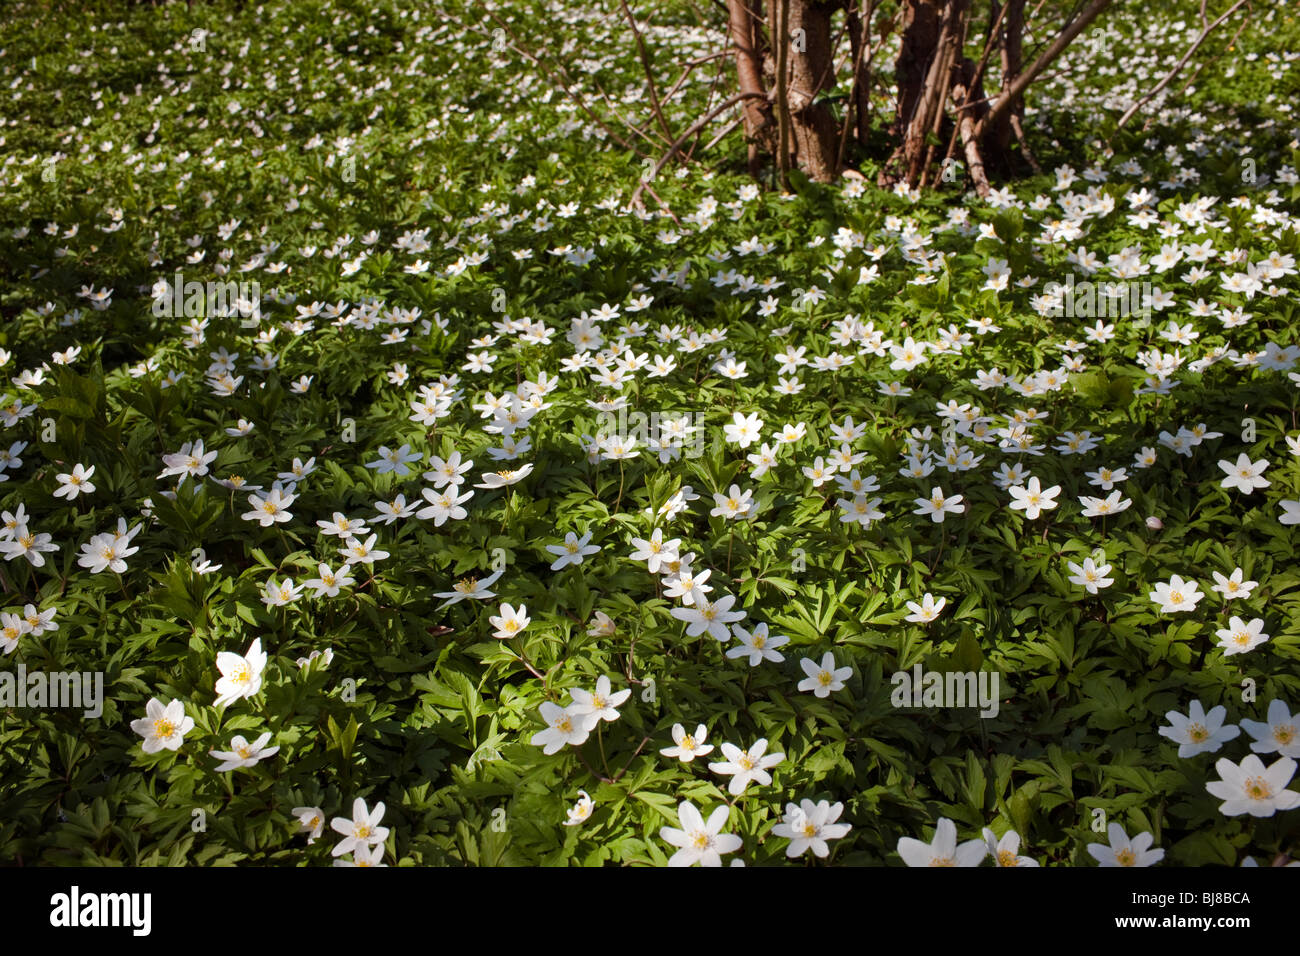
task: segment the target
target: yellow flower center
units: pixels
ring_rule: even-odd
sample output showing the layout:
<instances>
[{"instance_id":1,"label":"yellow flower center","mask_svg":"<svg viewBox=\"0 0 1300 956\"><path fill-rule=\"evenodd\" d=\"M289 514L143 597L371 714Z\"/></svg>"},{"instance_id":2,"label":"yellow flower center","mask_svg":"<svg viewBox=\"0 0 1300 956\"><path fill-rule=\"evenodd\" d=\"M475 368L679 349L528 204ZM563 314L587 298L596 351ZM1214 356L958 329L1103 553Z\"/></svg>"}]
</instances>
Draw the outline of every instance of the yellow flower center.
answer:
<instances>
[{"instance_id":1,"label":"yellow flower center","mask_svg":"<svg viewBox=\"0 0 1300 956\"><path fill-rule=\"evenodd\" d=\"M1190 740L1196 743L1201 743L1208 739L1209 733L1207 729L1202 725L1197 723L1189 724L1188 731L1188 736Z\"/></svg>"},{"instance_id":2,"label":"yellow flower center","mask_svg":"<svg viewBox=\"0 0 1300 956\"><path fill-rule=\"evenodd\" d=\"M1245 780L1243 787L1246 796L1254 800L1265 800L1273 797L1273 792L1272 788L1266 779L1262 777L1252 777Z\"/></svg>"},{"instance_id":3,"label":"yellow flower center","mask_svg":"<svg viewBox=\"0 0 1300 956\"><path fill-rule=\"evenodd\" d=\"M169 739L174 733L176 728L174 724L165 718L160 718L154 722L153 726L154 736L161 739Z\"/></svg>"},{"instance_id":4,"label":"yellow flower center","mask_svg":"<svg viewBox=\"0 0 1300 956\"><path fill-rule=\"evenodd\" d=\"M1116 859L1120 866L1131 867L1136 865L1137 859L1136 855L1133 850L1128 847L1116 853Z\"/></svg>"}]
</instances>

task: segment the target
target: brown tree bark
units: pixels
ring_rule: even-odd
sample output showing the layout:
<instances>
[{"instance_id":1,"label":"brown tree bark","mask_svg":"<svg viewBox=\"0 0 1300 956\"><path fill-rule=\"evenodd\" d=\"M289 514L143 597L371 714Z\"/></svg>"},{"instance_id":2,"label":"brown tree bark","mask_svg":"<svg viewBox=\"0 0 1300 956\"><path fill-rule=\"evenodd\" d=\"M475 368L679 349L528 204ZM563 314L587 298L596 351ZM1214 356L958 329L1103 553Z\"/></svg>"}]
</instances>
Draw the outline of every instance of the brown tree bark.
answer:
<instances>
[{"instance_id":1,"label":"brown tree bark","mask_svg":"<svg viewBox=\"0 0 1300 956\"><path fill-rule=\"evenodd\" d=\"M898 146L881 175L882 186L902 180L913 186L918 183L931 151L927 139L938 134L951 88L953 72L960 58L970 0L907 0L903 42L896 68L899 85L899 107L896 119Z\"/></svg>"},{"instance_id":2,"label":"brown tree bark","mask_svg":"<svg viewBox=\"0 0 1300 956\"><path fill-rule=\"evenodd\" d=\"M903 22L901 48L895 63L895 75L898 86L896 115L891 133L895 141L902 141L924 91L926 78L939 44L941 13L945 0L906 0Z\"/></svg>"},{"instance_id":3,"label":"brown tree bark","mask_svg":"<svg viewBox=\"0 0 1300 956\"><path fill-rule=\"evenodd\" d=\"M976 135L978 124L989 111L985 98L981 77L974 62L965 57L958 66L952 93L953 100L959 109L957 114L955 135L960 137L968 173L978 195L983 198L988 196L991 190L986 168L986 158L991 148L999 163L1003 155L994 148L984 147Z\"/></svg>"},{"instance_id":4,"label":"brown tree bark","mask_svg":"<svg viewBox=\"0 0 1300 956\"><path fill-rule=\"evenodd\" d=\"M925 185L936 173L936 162L954 156L959 143L979 192L990 189L988 173L1012 174L1011 137L1019 139L1025 159L1037 168L1025 144L1022 122L1024 92L1090 23L1117 0L1081 0L1077 15L1059 29L1029 66L1022 63L1027 0L990 0L982 54L977 65L963 55L973 0L899 0L900 11L887 30L901 28L901 45L895 64L897 103L891 131L896 147L878 176L879 185ZM872 46L870 32L875 0L727 0L729 32L743 104L751 173L758 174L763 155L773 156L783 183L795 164L814 180L828 183L839 176L849 136L864 144L870 132L871 57L862 57ZM842 130L823 95L835 87L836 38L831 27L832 16L843 9L853 71ZM995 50L1002 60L1001 88L994 103L985 102L984 73Z\"/></svg>"},{"instance_id":5,"label":"brown tree bark","mask_svg":"<svg viewBox=\"0 0 1300 956\"><path fill-rule=\"evenodd\" d=\"M874 4L872 0L843 0L851 49L851 61L854 66L853 88L850 92L853 122L851 132L858 143L865 144L870 133L871 109L869 95L871 83L870 68L866 61L866 54L871 44L870 28Z\"/></svg>"},{"instance_id":6,"label":"brown tree bark","mask_svg":"<svg viewBox=\"0 0 1300 956\"><path fill-rule=\"evenodd\" d=\"M835 7L817 0L780 0L789 6L789 81L786 97L789 107L794 157L800 169L817 182L831 182L838 176L838 127L829 106L815 101L818 94L833 89L835 85L832 44L831 15Z\"/></svg>"},{"instance_id":7,"label":"brown tree bark","mask_svg":"<svg viewBox=\"0 0 1300 956\"><path fill-rule=\"evenodd\" d=\"M1005 96L1021 71L1023 59L1024 0L1007 0L999 37L1002 80L1000 94ZM1023 98L1012 106L1005 117L992 124L985 134L985 141L993 148L1003 151L1009 149L1012 133L1011 116L1023 116Z\"/></svg>"},{"instance_id":8,"label":"brown tree bark","mask_svg":"<svg viewBox=\"0 0 1300 956\"><path fill-rule=\"evenodd\" d=\"M748 152L748 166L750 175L757 178L761 169L762 153L773 154L776 148L775 123L770 102L766 102L766 90L763 80L762 61L759 40L759 25L763 22L762 0L727 0L730 39L735 55L739 92L759 95L746 98L743 103L743 114Z\"/></svg>"},{"instance_id":9,"label":"brown tree bark","mask_svg":"<svg viewBox=\"0 0 1300 956\"><path fill-rule=\"evenodd\" d=\"M1021 71L992 108L984 121L980 123L977 133L981 136L1001 119L1003 114L1010 112L1011 106L1018 102L1028 88L1047 67L1059 57L1075 38L1104 10L1112 4L1113 0L1090 0L1077 17L1064 27L1042 53L1026 68Z\"/></svg>"}]
</instances>

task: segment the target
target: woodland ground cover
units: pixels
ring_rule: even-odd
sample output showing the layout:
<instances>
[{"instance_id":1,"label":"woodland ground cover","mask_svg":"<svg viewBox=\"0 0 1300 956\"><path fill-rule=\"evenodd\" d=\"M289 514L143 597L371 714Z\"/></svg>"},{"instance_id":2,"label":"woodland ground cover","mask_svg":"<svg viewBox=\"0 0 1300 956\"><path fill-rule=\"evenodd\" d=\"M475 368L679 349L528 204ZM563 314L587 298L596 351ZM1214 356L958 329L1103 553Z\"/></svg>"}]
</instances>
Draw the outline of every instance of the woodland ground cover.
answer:
<instances>
[{"instance_id":1,"label":"woodland ground cover","mask_svg":"<svg viewBox=\"0 0 1300 956\"><path fill-rule=\"evenodd\" d=\"M829 187L796 176L789 192L746 176L739 132L658 175L643 209L628 204L645 169L519 51L550 48L582 91L639 110L647 94L620 16L582 4L494 3L509 35L472 4L296 3L61 10L23 3L0 29L0 369L0 668L0 861L27 864L632 864L832 862L837 864L1268 865L1297 855L1300 441L1297 317L1297 21L1291 10L1263 9L1187 90L1105 144L1116 118L1185 47L1195 17L1149 10L1099 21L1034 96L1028 118L1044 176L1000 184L986 201L947 181L923 193L870 187L875 160ZM713 12L674 3L648 17L645 36L683 61L715 53L726 33ZM675 109L694 116L717 100L713 74L696 74Z\"/></svg>"}]
</instances>

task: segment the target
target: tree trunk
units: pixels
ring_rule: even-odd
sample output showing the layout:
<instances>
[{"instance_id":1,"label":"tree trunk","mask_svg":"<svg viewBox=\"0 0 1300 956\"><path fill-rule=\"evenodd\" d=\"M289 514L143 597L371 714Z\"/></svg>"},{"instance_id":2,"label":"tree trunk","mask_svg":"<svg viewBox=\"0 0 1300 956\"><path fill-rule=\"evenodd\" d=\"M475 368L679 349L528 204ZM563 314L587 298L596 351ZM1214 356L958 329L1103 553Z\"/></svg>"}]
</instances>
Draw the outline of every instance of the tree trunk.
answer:
<instances>
[{"instance_id":1,"label":"tree trunk","mask_svg":"<svg viewBox=\"0 0 1300 956\"><path fill-rule=\"evenodd\" d=\"M832 182L839 175L837 125L829 106L814 101L817 95L834 87L835 83L830 17L835 7L813 0L780 0L789 6L788 20L789 26L788 49L789 79L787 94L793 140L791 144L798 167L816 182Z\"/></svg>"},{"instance_id":2,"label":"tree trunk","mask_svg":"<svg viewBox=\"0 0 1300 956\"><path fill-rule=\"evenodd\" d=\"M866 57L871 44L870 27L873 8L869 0L860 4L858 0L845 0L844 6L851 49L851 61L855 66L855 75L853 88L850 92L854 120L852 133L858 144L866 144L870 131L871 110L869 97L871 82L870 66Z\"/></svg>"},{"instance_id":3,"label":"tree trunk","mask_svg":"<svg viewBox=\"0 0 1300 956\"><path fill-rule=\"evenodd\" d=\"M896 81L898 85L896 114L892 133L897 146L878 178L881 186L890 186L901 180L915 183L914 172L923 166L926 150L926 137L933 126L937 104L938 75L944 71L943 55L950 26L950 8L946 0L906 0L901 48L895 66ZM943 88L948 86L945 73Z\"/></svg>"},{"instance_id":4,"label":"tree trunk","mask_svg":"<svg viewBox=\"0 0 1300 956\"><path fill-rule=\"evenodd\" d=\"M958 109L956 134L960 137L969 175L978 195L982 198L987 197L991 191L986 169L986 157L991 153L999 164L1005 165L1004 154L991 145L984 146L976 135L979 122L983 120L989 111L982 84L982 79L976 76L976 64L968 58L963 58L957 68L952 92L953 102Z\"/></svg>"},{"instance_id":5,"label":"tree trunk","mask_svg":"<svg viewBox=\"0 0 1300 956\"><path fill-rule=\"evenodd\" d=\"M945 107L952 87L954 71L957 67L964 39L969 0L948 0L938 6L938 31L920 87L915 96L913 108L892 161L898 178L905 180L909 186L916 186L934 152L931 142L937 140L945 115ZM919 17L913 22L918 25L918 36L913 38L918 51L922 41L930 39L929 25ZM909 0L909 5L930 6L930 0ZM922 24L925 32L919 32Z\"/></svg>"},{"instance_id":6,"label":"tree trunk","mask_svg":"<svg viewBox=\"0 0 1300 956\"><path fill-rule=\"evenodd\" d=\"M925 79L939 43L941 13L944 0L907 0L903 21L901 49L895 63L895 73L898 86L896 116L891 132L894 140L901 140L909 125L925 86Z\"/></svg>"},{"instance_id":7,"label":"tree trunk","mask_svg":"<svg viewBox=\"0 0 1300 956\"><path fill-rule=\"evenodd\" d=\"M894 66L898 100L890 132L895 149L879 173L878 184L887 187L904 181L909 187L925 186L939 163L955 156L959 143L980 194L990 191L988 172L1013 174L1011 144L1018 139L1024 159L1038 169L1025 141L1022 122L1025 91L1114 0L1078 0L1079 10L1028 65L1023 64L1026 0L992 0L978 64L963 56L973 0L900 0L900 15L894 20L885 9L888 32L901 23L901 46ZM788 173L795 165L815 181L832 182L841 171L850 135L862 146L871 132L871 24L877 0L725 0L743 110L751 174L758 175L764 154L773 157L781 181L788 185ZM846 126L842 129L824 99L836 84L831 16L843 9L854 77L846 99ZM985 102L984 77L995 48L1002 62L1001 88L994 103Z\"/></svg>"},{"instance_id":8,"label":"tree trunk","mask_svg":"<svg viewBox=\"0 0 1300 956\"><path fill-rule=\"evenodd\" d=\"M761 0L727 0L729 15L729 32L735 55L739 92L765 94L763 79L758 27L763 17ZM771 104L752 96L743 102L743 115L748 151L748 167L751 176L758 177L761 166L761 153L775 153L775 125Z\"/></svg>"},{"instance_id":9,"label":"tree trunk","mask_svg":"<svg viewBox=\"0 0 1300 956\"><path fill-rule=\"evenodd\" d=\"M1001 71L1002 75L1001 95L1005 95L1022 68L1023 56L1024 0L1008 0L1000 31ZM985 135L985 141L990 147L1003 151L1009 149L1012 135L1011 116L1023 114L1023 100L1013 106L1008 114L994 123Z\"/></svg>"}]
</instances>

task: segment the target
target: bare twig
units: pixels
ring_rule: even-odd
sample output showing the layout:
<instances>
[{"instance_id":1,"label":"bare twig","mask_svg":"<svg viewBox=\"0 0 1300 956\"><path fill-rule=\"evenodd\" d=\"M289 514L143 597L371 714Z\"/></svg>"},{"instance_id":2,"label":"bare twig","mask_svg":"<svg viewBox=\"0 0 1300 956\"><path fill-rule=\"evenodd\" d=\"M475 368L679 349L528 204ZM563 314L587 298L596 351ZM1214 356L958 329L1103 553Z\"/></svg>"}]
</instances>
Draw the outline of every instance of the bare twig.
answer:
<instances>
[{"instance_id":1,"label":"bare twig","mask_svg":"<svg viewBox=\"0 0 1300 956\"><path fill-rule=\"evenodd\" d=\"M717 58L726 56L729 52L724 49L687 62L682 73L673 85L663 97L663 102L669 102L678 91L695 68Z\"/></svg>"},{"instance_id":2,"label":"bare twig","mask_svg":"<svg viewBox=\"0 0 1300 956\"><path fill-rule=\"evenodd\" d=\"M846 25L856 18L858 36L856 54L852 59L852 71L849 83L849 95L836 156L836 168L843 168L849 133L856 123L856 109L863 68L870 70L870 59L864 59L864 54L869 48L873 56L875 51L870 42L870 28L876 9L875 0L866 0L862 14L859 18L857 11L846 5Z\"/></svg>"},{"instance_id":3,"label":"bare twig","mask_svg":"<svg viewBox=\"0 0 1300 956\"><path fill-rule=\"evenodd\" d=\"M576 94L562 77L556 76L542 63L542 59L520 46L516 37L507 24L490 9L484 8L485 12L497 23L509 39L508 46L539 69L547 80L559 87L566 97L572 101L608 136L620 146L644 158L649 158L649 154L644 152L614 132L604 120L589 107L585 100ZM472 27L462 22L463 26L486 33L482 27ZM562 64L557 64L560 70L567 74Z\"/></svg>"},{"instance_id":4,"label":"bare twig","mask_svg":"<svg viewBox=\"0 0 1300 956\"><path fill-rule=\"evenodd\" d=\"M1220 53L1197 65L1197 67L1183 84L1174 97L1181 97L1187 90L1205 67L1217 61L1224 54ZM1250 20L1250 10L1248 5L1247 14L1242 20L1226 47L1225 52L1233 48Z\"/></svg>"},{"instance_id":5,"label":"bare twig","mask_svg":"<svg viewBox=\"0 0 1300 956\"><path fill-rule=\"evenodd\" d=\"M655 135L653 136L625 117L618 109L613 107L614 100L604 89L598 80L592 77L591 82L597 92L605 103L610 105L610 109L615 119L649 143L657 150L661 144L666 144L672 140L657 130L652 130Z\"/></svg>"},{"instance_id":6,"label":"bare twig","mask_svg":"<svg viewBox=\"0 0 1300 956\"><path fill-rule=\"evenodd\" d=\"M1057 35L1056 39L1034 61L1003 93L989 112L980 122L974 131L976 139L982 138L984 132L995 124L1019 99L1034 81L1102 11L1112 4L1112 0L1092 0L1085 9Z\"/></svg>"},{"instance_id":7,"label":"bare twig","mask_svg":"<svg viewBox=\"0 0 1300 956\"><path fill-rule=\"evenodd\" d=\"M1042 175L1043 170L1033 154L1028 144L1026 135L1019 115L1013 111L1010 117L1010 123L1020 145L1022 154L1036 175Z\"/></svg>"},{"instance_id":8,"label":"bare twig","mask_svg":"<svg viewBox=\"0 0 1300 956\"><path fill-rule=\"evenodd\" d=\"M724 80L726 69L726 60L719 61L713 80L709 86L708 93L704 107L705 112L711 108L718 90ZM701 130L684 154L684 159L689 162L694 160L694 153L700 144Z\"/></svg>"},{"instance_id":9,"label":"bare twig","mask_svg":"<svg viewBox=\"0 0 1300 956\"><path fill-rule=\"evenodd\" d=\"M743 118L738 118L730 123L703 147L705 152L711 149L743 123Z\"/></svg>"},{"instance_id":10,"label":"bare twig","mask_svg":"<svg viewBox=\"0 0 1300 956\"><path fill-rule=\"evenodd\" d=\"M765 94L748 92L735 94L704 115L683 133L678 138L660 158L648 176L641 180L628 203L634 206L639 205L641 193L686 142L700 130L722 113L747 99L756 97L767 99Z\"/></svg>"},{"instance_id":11,"label":"bare twig","mask_svg":"<svg viewBox=\"0 0 1300 956\"><path fill-rule=\"evenodd\" d=\"M1111 138L1144 106L1160 93L1180 71L1214 29L1240 8L1248 5L1249 0L1239 0L1214 21L1202 29L1199 35L1182 57L1168 73L1146 94L1122 115Z\"/></svg>"},{"instance_id":12,"label":"bare twig","mask_svg":"<svg viewBox=\"0 0 1300 956\"><path fill-rule=\"evenodd\" d=\"M778 127L779 132L777 166L782 188L789 189L788 175L790 167L789 147L791 134L790 126L791 122L788 98L788 57L789 45L788 26L789 0L771 0L772 6L773 31L776 35L771 38L775 45L776 59L776 99Z\"/></svg>"},{"instance_id":13,"label":"bare twig","mask_svg":"<svg viewBox=\"0 0 1300 956\"><path fill-rule=\"evenodd\" d=\"M673 135L665 117L660 102L647 48L632 12L628 6L626 0L619 0L621 8L631 28L635 40L647 83L647 89L655 119L666 137L670 142Z\"/></svg>"},{"instance_id":14,"label":"bare twig","mask_svg":"<svg viewBox=\"0 0 1300 956\"><path fill-rule=\"evenodd\" d=\"M643 182L646 191L654 198L673 221L681 228L682 224L665 201L662 199L648 182Z\"/></svg>"}]
</instances>

